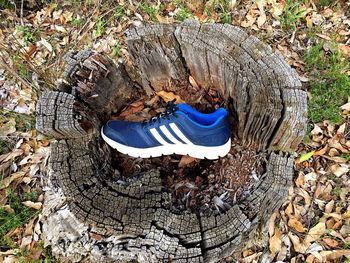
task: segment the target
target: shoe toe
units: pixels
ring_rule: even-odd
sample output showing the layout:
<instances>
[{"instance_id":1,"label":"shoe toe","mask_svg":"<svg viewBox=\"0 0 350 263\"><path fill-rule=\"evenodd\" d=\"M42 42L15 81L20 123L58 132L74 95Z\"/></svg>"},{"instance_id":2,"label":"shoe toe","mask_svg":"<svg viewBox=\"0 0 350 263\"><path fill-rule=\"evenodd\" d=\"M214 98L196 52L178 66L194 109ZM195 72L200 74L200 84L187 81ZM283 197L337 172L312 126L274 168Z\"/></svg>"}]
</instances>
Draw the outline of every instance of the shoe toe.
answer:
<instances>
[{"instance_id":1,"label":"shoe toe","mask_svg":"<svg viewBox=\"0 0 350 263\"><path fill-rule=\"evenodd\" d=\"M121 121L109 121L108 123L104 125L103 130L103 134L109 138L110 139L122 144L126 145L127 143L127 141L125 137L125 129L126 127L125 122Z\"/></svg>"}]
</instances>

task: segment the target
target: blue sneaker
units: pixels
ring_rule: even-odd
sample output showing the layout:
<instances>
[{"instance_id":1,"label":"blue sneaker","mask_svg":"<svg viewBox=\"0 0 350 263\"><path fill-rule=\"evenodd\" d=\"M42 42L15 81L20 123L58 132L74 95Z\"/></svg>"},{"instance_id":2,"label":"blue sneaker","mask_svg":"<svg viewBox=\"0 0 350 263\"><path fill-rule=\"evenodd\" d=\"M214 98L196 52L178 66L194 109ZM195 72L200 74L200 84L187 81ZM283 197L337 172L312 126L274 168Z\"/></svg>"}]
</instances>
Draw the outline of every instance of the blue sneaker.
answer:
<instances>
[{"instance_id":1,"label":"blue sneaker","mask_svg":"<svg viewBox=\"0 0 350 263\"><path fill-rule=\"evenodd\" d=\"M228 120L228 113L224 108L220 108L214 112L209 114L205 114L197 111L187 104L175 104L173 101L168 103L166 110L160 114L146 122L135 122L114 120L109 122L103 126L101 133L104 140L112 147L120 152L133 157L140 157L145 158L171 154L188 155L196 158L205 159L216 159L224 156L229 152L231 145L230 132L230 128Z\"/></svg>"}]
</instances>

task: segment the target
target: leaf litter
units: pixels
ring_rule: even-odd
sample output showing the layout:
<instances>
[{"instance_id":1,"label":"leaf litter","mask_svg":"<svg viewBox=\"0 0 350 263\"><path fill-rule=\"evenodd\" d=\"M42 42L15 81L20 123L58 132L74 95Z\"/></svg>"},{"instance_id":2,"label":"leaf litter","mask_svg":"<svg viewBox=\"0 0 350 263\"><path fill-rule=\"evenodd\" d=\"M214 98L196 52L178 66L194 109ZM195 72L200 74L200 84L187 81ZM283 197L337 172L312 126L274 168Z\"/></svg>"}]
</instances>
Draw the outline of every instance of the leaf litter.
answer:
<instances>
[{"instance_id":1,"label":"leaf litter","mask_svg":"<svg viewBox=\"0 0 350 263\"><path fill-rule=\"evenodd\" d=\"M205 215L224 213L236 203L250 195L253 185L260 177L265 170L266 159L266 153L258 153L255 148L247 149L240 146L238 141L233 136L231 151L227 156L216 161L202 160L187 156L178 156L174 155L145 159L129 157L114 151L114 161L117 169L121 172L122 182L126 182L131 177L153 168L160 169L161 175L163 179L165 188L171 193L172 199L171 210L177 213L182 213L189 211ZM158 113L163 112L165 103L174 100L178 103L186 101L191 101L193 106L197 105L204 112L211 112L224 104L218 93L214 89L209 89L206 95L203 92L203 99L199 103L196 96L189 92L186 93L185 97L181 97L173 92L163 91L158 92L151 98L143 97L127 106L121 113L111 117L114 119L134 121L143 121L148 120ZM195 79L191 77L194 84L196 85Z\"/></svg>"},{"instance_id":2,"label":"leaf litter","mask_svg":"<svg viewBox=\"0 0 350 263\"><path fill-rule=\"evenodd\" d=\"M242 262L346 262L349 258L350 209L349 205L350 187L349 183L350 111L349 102L339 109L345 121L342 125L334 125L326 121L314 124L310 137L310 142L300 145L298 152L300 157L295 164L294 186L290 190L288 200L272 217L269 226L269 243L266 248L256 246L242 251ZM0 108L12 112L33 114L37 97L36 91L45 80L48 85L54 86L52 80L62 77L57 68L63 68L61 56L73 46L79 49L89 46L98 51L107 53L116 61L127 57L123 34L128 26L137 26L151 20L152 16L139 9L132 1L119 1L124 15L109 20L105 33L97 37L93 33L100 15L108 19L103 10L93 9L88 5L79 5L79 10L75 10L73 3L56 4L51 3L36 9L34 1L24 1L29 11L25 11L22 20L33 34L31 42L25 42L23 34L16 27L21 20L12 10L3 10L0 15L6 17L6 21L0 24L0 35L1 57L14 71L0 69ZM228 10L233 25L243 25L248 32L264 40L283 55L286 60L299 74L304 85L310 81L302 56L315 40L310 37L309 31L316 31L315 38L326 42L322 47L327 52L334 47L329 42L336 41L340 50L349 58L349 32L350 21L347 14L349 5L346 1L340 1L336 5L328 1L306 1L297 4L297 8L290 10L292 1L261 0L257 1L229 1ZM0 120L1 134L6 141L9 150L0 154L1 182L4 187L0 191L0 208L12 213L12 208L8 203L8 190L12 189L19 194L30 192L38 186L49 143L46 138L39 139L34 132L19 132L16 126L16 120L5 118ZM230 191L215 188L218 184L225 185L225 172L219 182L210 174L210 167L190 157L170 157L154 158L151 164L141 160L116 157L127 163L123 167L130 167L126 174L135 174L151 165L168 165L170 169L163 174L174 174L168 181L169 186L183 201L176 204L184 209L193 208L193 200L200 202L201 198L194 198L204 184L213 187L207 194L211 199L213 211L217 213L233 200L228 201ZM28 258L34 260L43 259L43 252L38 245L40 231L38 214L27 223L9 232L7 237L14 237L19 247L29 248ZM186 94L191 94L191 103L202 111L210 111L222 106L219 95L214 91L206 93L200 89L194 79L190 77L191 89L174 94L187 101ZM138 121L149 118L162 109L159 95L126 107L123 118ZM182 3L200 22L222 22L222 7L214 0L203 3ZM164 10L155 16L160 22L171 23L175 22L180 9L174 1L164 3ZM18 262L17 249L7 248L0 245L0 261ZM196 171L198 166L204 167L205 175L188 178L174 175L183 175L188 170ZM259 180L259 173L251 169L251 180ZM39 79L33 78L25 67L40 75ZM296 24L295 28L285 30L287 24ZM232 158L239 158L239 152L232 152ZM224 160L220 160L210 166L220 166ZM44 156L40 157L32 156L38 152ZM19 61L23 61L21 68L17 67ZM320 2L329 2L321 7ZM33 204L43 202L39 199ZM16 82L9 76L15 76ZM227 261L234 260L230 256ZM297 17L299 10L302 15Z\"/></svg>"}]
</instances>

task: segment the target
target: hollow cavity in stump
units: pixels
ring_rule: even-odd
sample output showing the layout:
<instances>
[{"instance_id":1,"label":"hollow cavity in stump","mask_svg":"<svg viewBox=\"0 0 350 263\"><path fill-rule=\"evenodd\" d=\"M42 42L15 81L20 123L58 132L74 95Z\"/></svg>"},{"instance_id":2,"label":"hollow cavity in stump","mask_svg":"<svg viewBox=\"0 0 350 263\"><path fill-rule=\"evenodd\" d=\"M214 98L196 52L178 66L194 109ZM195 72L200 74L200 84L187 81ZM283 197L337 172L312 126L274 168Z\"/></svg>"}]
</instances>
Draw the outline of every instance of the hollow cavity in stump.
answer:
<instances>
[{"instance_id":1,"label":"hollow cavity in stump","mask_svg":"<svg viewBox=\"0 0 350 263\"><path fill-rule=\"evenodd\" d=\"M253 185L265 171L266 159L266 153L253 147L243 147L236 137L237 129L233 115L231 111L232 146L228 155L218 160L200 160L185 156L172 155L146 159L129 157L112 149L112 166L119 172L120 176L117 181L125 184L130 177L135 176L153 169L159 169L165 191L171 193L172 200L169 209L174 212L180 214L187 211L204 215L223 213L231 208L233 204L250 195ZM112 114L111 119L135 121L146 121L156 114L164 110L162 99L156 95L150 98L146 94L142 94L119 114ZM189 85L186 90L193 90L200 91L200 95L191 92L183 93L181 99L185 101L193 102L192 106L204 112L210 112L228 104L213 86L207 91ZM172 87L174 97L179 96L176 92L176 87Z\"/></svg>"}]
</instances>

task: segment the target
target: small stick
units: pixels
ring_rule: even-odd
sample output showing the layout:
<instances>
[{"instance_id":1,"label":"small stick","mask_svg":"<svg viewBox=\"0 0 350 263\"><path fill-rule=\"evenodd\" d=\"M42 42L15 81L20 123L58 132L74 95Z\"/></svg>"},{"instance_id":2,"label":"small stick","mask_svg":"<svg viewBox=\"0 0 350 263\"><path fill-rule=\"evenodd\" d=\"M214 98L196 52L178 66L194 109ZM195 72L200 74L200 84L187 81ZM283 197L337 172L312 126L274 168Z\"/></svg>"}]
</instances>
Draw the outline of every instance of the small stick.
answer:
<instances>
[{"instance_id":1,"label":"small stick","mask_svg":"<svg viewBox=\"0 0 350 263\"><path fill-rule=\"evenodd\" d=\"M20 16L21 25L24 26L23 18L23 14L24 0L21 0L21 3Z\"/></svg>"}]
</instances>

